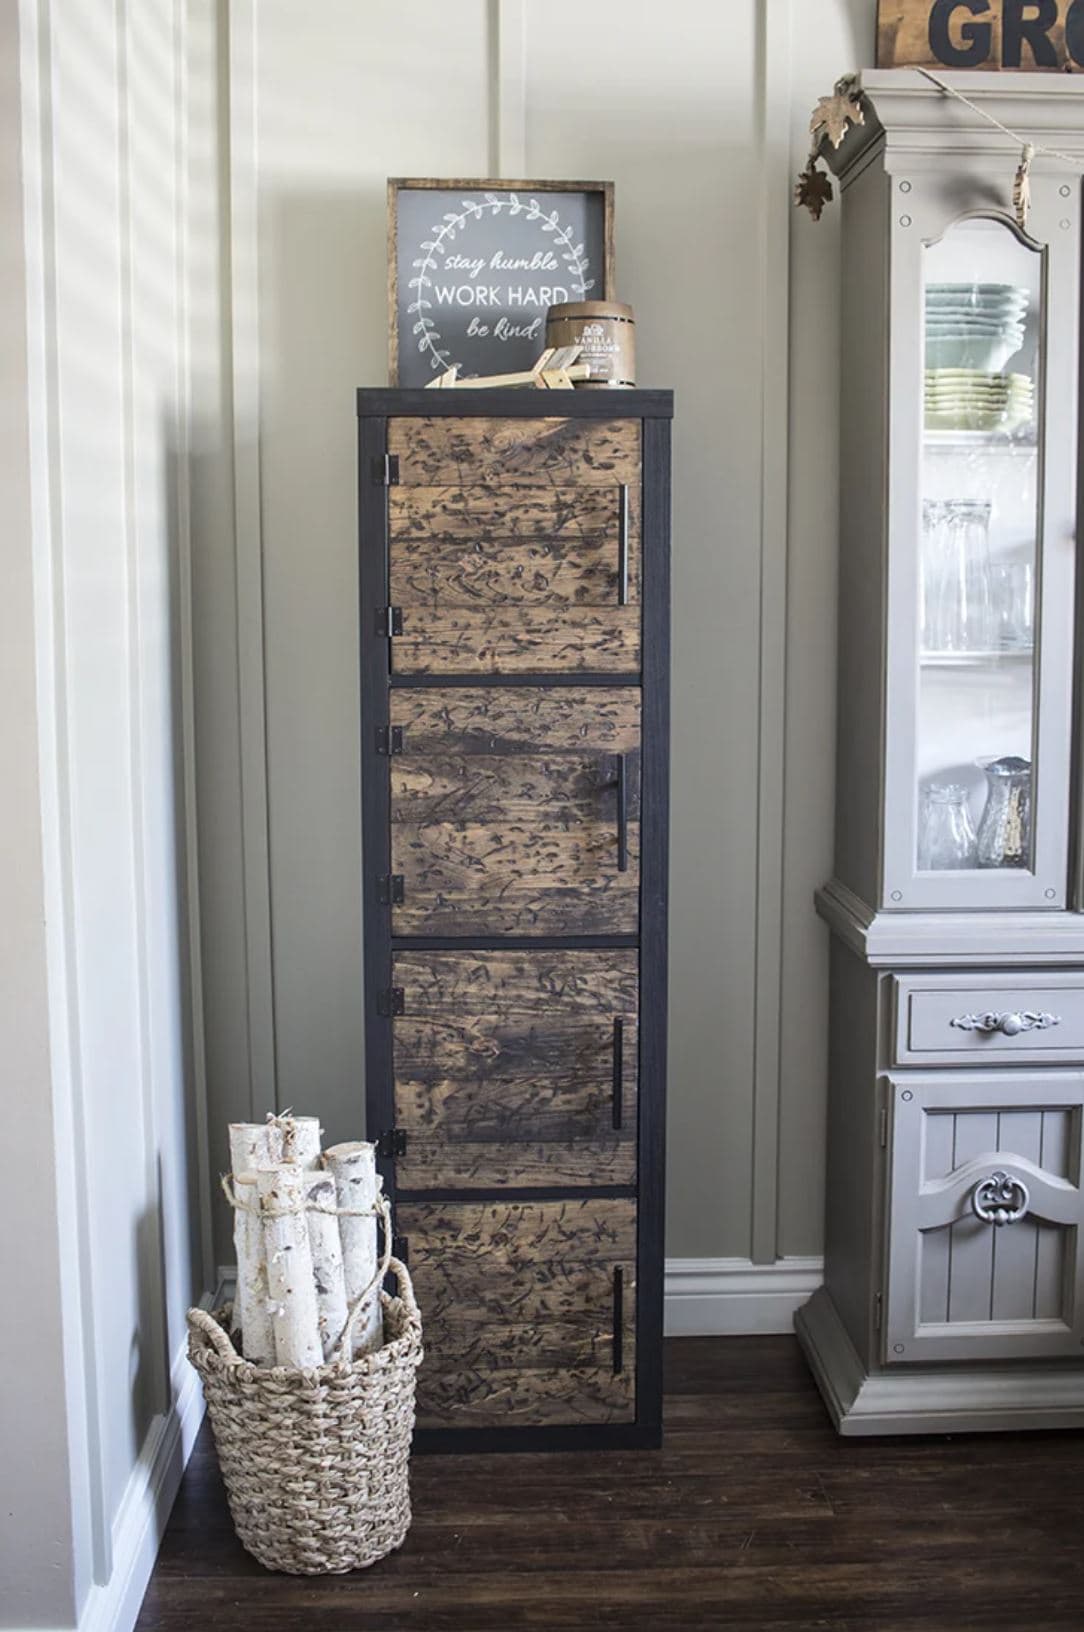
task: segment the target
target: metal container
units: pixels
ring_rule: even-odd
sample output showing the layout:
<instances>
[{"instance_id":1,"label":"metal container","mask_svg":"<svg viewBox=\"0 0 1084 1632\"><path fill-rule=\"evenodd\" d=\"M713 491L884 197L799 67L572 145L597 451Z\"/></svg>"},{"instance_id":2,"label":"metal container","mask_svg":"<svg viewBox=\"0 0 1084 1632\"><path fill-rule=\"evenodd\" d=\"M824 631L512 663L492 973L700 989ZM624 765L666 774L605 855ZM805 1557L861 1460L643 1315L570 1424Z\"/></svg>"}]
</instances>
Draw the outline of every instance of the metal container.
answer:
<instances>
[{"instance_id":1,"label":"metal container","mask_svg":"<svg viewBox=\"0 0 1084 1632\"><path fill-rule=\"evenodd\" d=\"M631 306L616 301L587 301L557 304L549 308L546 326L546 347L577 345L582 347L580 361L587 363L591 371L587 380L577 382L577 389L630 388L635 385L635 320Z\"/></svg>"}]
</instances>

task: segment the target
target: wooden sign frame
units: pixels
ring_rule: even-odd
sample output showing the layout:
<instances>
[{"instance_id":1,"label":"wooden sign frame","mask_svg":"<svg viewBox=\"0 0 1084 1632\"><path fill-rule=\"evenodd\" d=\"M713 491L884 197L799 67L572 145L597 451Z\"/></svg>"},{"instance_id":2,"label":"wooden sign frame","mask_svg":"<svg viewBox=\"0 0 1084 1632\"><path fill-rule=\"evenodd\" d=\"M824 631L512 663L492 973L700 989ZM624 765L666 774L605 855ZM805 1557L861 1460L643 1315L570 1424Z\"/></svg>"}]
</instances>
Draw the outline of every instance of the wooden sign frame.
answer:
<instances>
[{"instance_id":1,"label":"wooden sign frame","mask_svg":"<svg viewBox=\"0 0 1084 1632\"><path fill-rule=\"evenodd\" d=\"M389 385L398 385L400 348L398 327L399 297L398 277L399 195L404 191L427 190L433 192L483 192L499 196L550 193L595 194L601 197L603 216L603 260L591 299L611 300L615 298L614 213L614 184L608 181L408 178L389 178L387 185L387 272L389 353Z\"/></svg>"},{"instance_id":2,"label":"wooden sign frame","mask_svg":"<svg viewBox=\"0 0 1084 1632\"><path fill-rule=\"evenodd\" d=\"M1056 10L1050 22L1042 22L1041 9L1033 0L878 0L876 64L879 69L908 66L942 70L965 70L1051 72L1084 68L1084 0L1052 0Z\"/></svg>"}]
</instances>

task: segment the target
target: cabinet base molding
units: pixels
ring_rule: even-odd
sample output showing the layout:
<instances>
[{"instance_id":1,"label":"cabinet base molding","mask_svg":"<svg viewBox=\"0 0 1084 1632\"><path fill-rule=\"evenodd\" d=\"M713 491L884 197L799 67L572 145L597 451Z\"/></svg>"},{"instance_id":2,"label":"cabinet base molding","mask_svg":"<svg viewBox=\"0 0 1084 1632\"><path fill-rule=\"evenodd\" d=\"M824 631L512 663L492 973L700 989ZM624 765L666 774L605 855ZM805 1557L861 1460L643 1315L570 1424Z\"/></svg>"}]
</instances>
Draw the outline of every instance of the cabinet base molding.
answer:
<instances>
[{"instance_id":1,"label":"cabinet base molding","mask_svg":"<svg viewBox=\"0 0 1084 1632\"><path fill-rule=\"evenodd\" d=\"M835 1427L842 1436L863 1436L1084 1428L1084 1366L1021 1365L1001 1368L957 1366L928 1371L901 1367L893 1373L867 1374L826 1289L822 1288L795 1314L795 1330Z\"/></svg>"}]
</instances>

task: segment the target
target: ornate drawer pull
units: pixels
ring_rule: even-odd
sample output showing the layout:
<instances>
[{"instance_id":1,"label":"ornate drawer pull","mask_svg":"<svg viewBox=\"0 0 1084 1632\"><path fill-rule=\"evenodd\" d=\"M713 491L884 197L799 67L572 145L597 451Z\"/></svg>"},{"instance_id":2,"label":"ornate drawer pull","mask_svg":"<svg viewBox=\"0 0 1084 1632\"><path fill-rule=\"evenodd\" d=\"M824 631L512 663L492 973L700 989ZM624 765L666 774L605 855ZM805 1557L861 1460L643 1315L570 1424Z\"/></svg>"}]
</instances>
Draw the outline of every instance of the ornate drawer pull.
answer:
<instances>
[{"instance_id":1,"label":"ornate drawer pull","mask_svg":"<svg viewBox=\"0 0 1084 1632\"><path fill-rule=\"evenodd\" d=\"M1041 1030L1049 1029L1061 1024L1061 1017L1044 1011L987 1011L954 1017L949 1023L952 1027L967 1031L974 1031L987 1035L998 1033L1010 1037L1036 1029Z\"/></svg>"},{"instance_id":2,"label":"ornate drawer pull","mask_svg":"<svg viewBox=\"0 0 1084 1632\"><path fill-rule=\"evenodd\" d=\"M971 1197L972 1210L980 1220L998 1227L1020 1221L1028 1211L1030 1200L1028 1188L1022 1181L1013 1178L999 1169L975 1185Z\"/></svg>"}]
</instances>

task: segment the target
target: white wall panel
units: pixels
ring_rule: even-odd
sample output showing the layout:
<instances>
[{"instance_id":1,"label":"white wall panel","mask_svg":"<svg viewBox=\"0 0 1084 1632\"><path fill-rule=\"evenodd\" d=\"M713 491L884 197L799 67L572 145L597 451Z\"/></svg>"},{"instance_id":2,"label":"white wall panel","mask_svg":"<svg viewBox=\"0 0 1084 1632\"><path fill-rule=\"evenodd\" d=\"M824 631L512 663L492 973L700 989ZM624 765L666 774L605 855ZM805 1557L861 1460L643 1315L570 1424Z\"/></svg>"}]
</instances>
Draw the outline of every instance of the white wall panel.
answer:
<instances>
[{"instance_id":1,"label":"white wall panel","mask_svg":"<svg viewBox=\"0 0 1084 1632\"><path fill-rule=\"evenodd\" d=\"M189 407L187 298L188 244L200 225L187 220L188 22L196 0L25 0L21 5L25 300L32 523L20 540L33 562L36 613L29 631L36 667L43 857L38 860L47 929L50 1056L32 1090L53 1106L53 1140L35 1147L36 1171L55 1203L61 1258L59 1276L43 1273L39 1294L60 1316L64 1376L17 1431L36 1441L44 1418L65 1424L70 1444L65 1513L73 1538L49 1586L67 1608L46 1609L47 1593L22 1578L36 1557L31 1535L10 1598L6 1579L0 1610L23 1624L72 1625L84 1611L100 1625L121 1624L157 1525L156 1501L178 1470L169 1461L180 1427L175 1364L187 1306L203 1293L195 1059L203 1044L192 1028L186 873L193 811L186 642Z\"/></svg>"}]
</instances>

